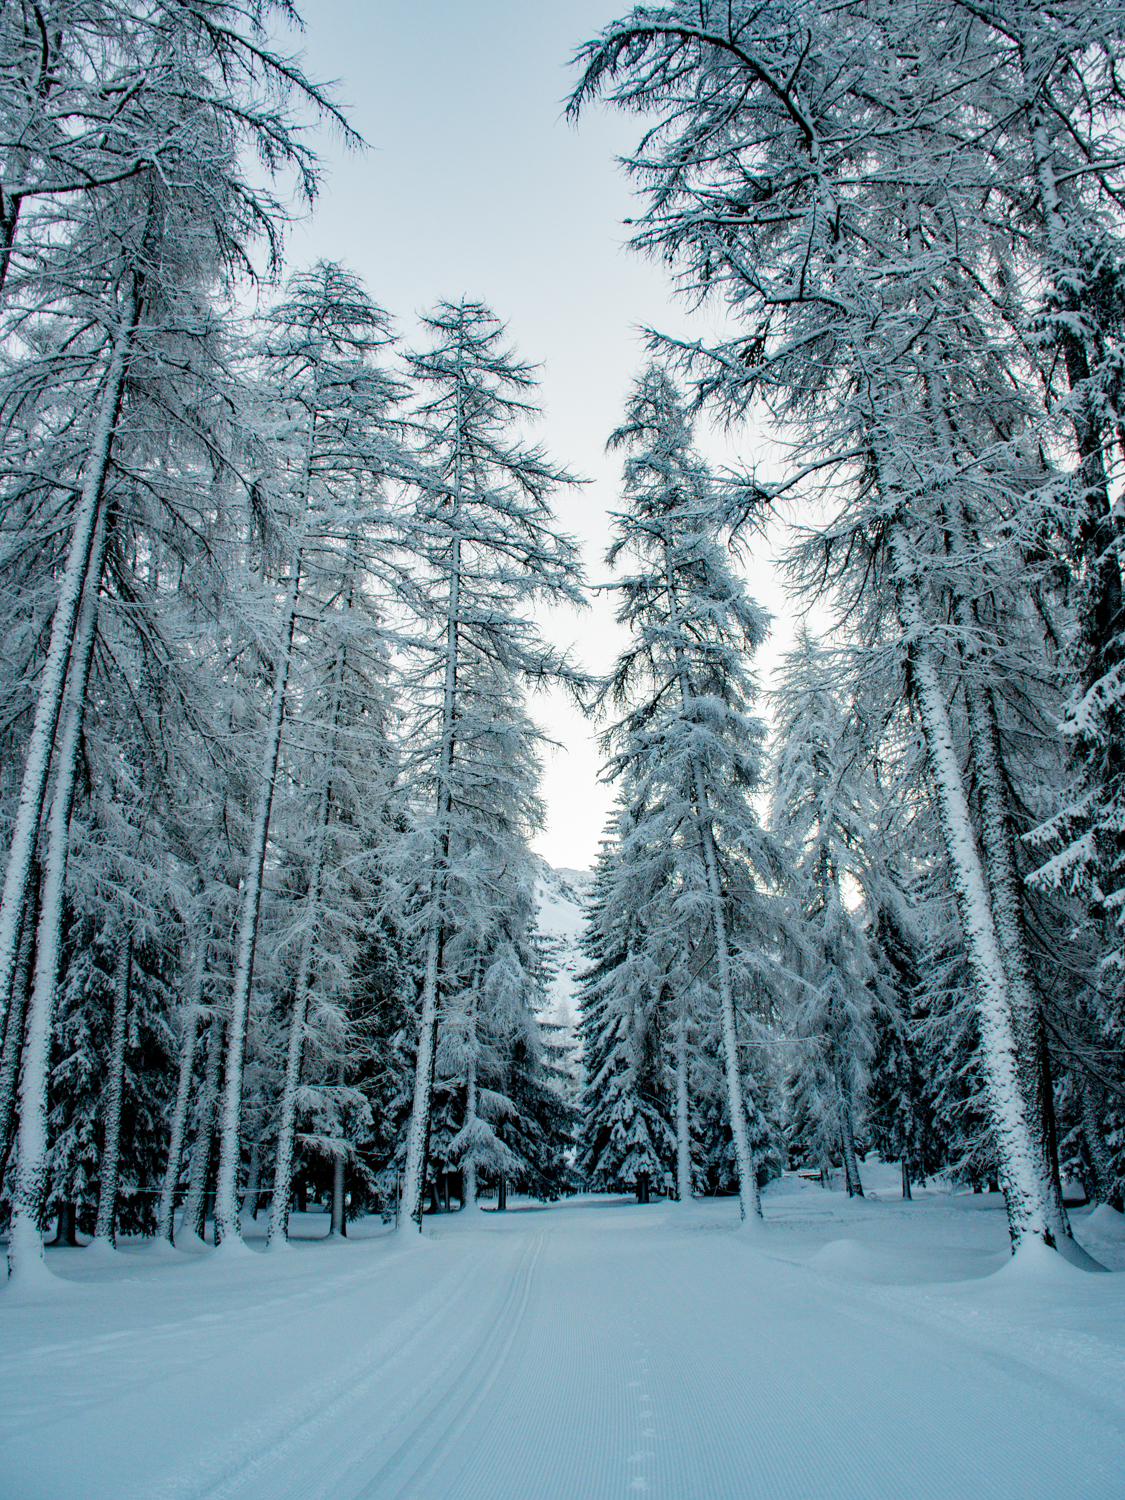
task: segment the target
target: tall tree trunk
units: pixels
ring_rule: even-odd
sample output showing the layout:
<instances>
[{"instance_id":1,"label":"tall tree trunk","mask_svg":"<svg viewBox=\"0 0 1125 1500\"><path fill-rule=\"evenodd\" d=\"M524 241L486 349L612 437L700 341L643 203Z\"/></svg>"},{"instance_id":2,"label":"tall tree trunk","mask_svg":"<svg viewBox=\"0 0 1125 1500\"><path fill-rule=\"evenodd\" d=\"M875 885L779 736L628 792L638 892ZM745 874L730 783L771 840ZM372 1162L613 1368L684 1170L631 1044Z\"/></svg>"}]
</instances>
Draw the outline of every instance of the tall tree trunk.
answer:
<instances>
[{"instance_id":1,"label":"tall tree trunk","mask_svg":"<svg viewBox=\"0 0 1125 1500\"><path fill-rule=\"evenodd\" d=\"M863 1197L864 1193L859 1171L855 1147L853 1106L850 1087L844 1076L842 1064L838 1074L837 1084L840 1100L842 1157L844 1162L846 1186L849 1197Z\"/></svg>"},{"instance_id":2,"label":"tall tree trunk","mask_svg":"<svg viewBox=\"0 0 1125 1500\"><path fill-rule=\"evenodd\" d=\"M475 1156L472 1149L463 1156L461 1165L462 1183L461 1195L463 1208L475 1212L479 1212L479 1205L477 1201L477 1177ZM465 1124L470 1130L477 1118L477 1068L475 1044L468 1057L467 1070Z\"/></svg>"},{"instance_id":3,"label":"tall tree trunk","mask_svg":"<svg viewBox=\"0 0 1125 1500\"><path fill-rule=\"evenodd\" d=\"M1083 1132L1094 1177L1094 1192L1097 1202L1106 1203L1120 1212L1123 1206L1121 1183L1114 1170L1112 1159L1106 1145L1099 1118L1099 1091L1096 1084L1087 1076L1083 1076L1078 1084Z\"/></svg>"},{"instance_id":4,"label":"tall tree trunk","mask_svg":"<svg viewBox=\"0 0 1125 1500\"><path fill-rule=\"evenodd\" d=\"M398 1229L421 1231L430 1128L430 1113L436 1054L438 1018L438 990L444 938L444 902L450 844L450 822L452 807L452 773L455 750L455 714L457 698L461 576L460 538L455 533L451 540L446 622L446 636L435 858L431 882L432 913L427 934L419 1042ZM456 428L452 503L455 517L459 516L463 492L463 405L461 351L459 347L456 404Z\"/></svg>"},{"instance_id":5,"label":"tall tree trunk","mask_svg":"<svg viewBox=\"0 0 1125 1500\"><path fill-rule=\"evenodd\" d=\"M36 931L34 976L27 1017L20 1086L20 1120L9 1248L9 1267L11 1275L33 1275L42 1264L41 1221L47 1190L47 1103L51 1038L59 963L70 821L88 678L96 627L105 523L104 513L99 513L89 555L86 583L72 658L57 760L56 780L49 813L40 912Z\"/></svg>"},{"instance_id":6,"label":"tall tree trunk","mask_svg":"<svg viewBox=\"0 0 1125 1500\"><path fill-rule=\"evenodd\" d=\"M715 845L710 801L701 763L694 757L691 763L696 821L707 880L712 930L716 947L716 963L721 1012L721 1025L728 1114L735 1150L739 1187L740 1217L744 1224L762 1219L756 1164L750 1147L739 1059L724 898ZM662 538L670 625L674 631L679 625L679 600L669 536ZM681 710L688 720L695 695L695 684L691 681L681 645L676 644L675 655Z\"/></svg>"},{"instance_id":7,"label":"tall tree trunk","mask_svg":"<svg viewBox=\"0 0 1125 1500\"><path fill-rule=\"evenodd\" d=\"M1043 1032L1042 1005L1027 944L1015 847L1015 835L1005 783L997 722L992 698L978 683L965 682L973 761L980 791L983 847L993 913L1008 981L1021 1084L1036 1163L1042 1182L1053 1238L1072 1236L1063 1202L1057 1162L1057 1150L1052 1149L1050 1121L1053 1115L1050 1074L1042 1069Z\"/></svg>"},{"instance_id":8,"label":"tall tree trunk","mask_svg":"<svg viewBox=\"0 0 1125 1500\"><path fill-rule=\"evenodd\" d=\"M682 997L676 1027L676 1107L677 1129L677 1197L682 1204L692 1201L692 1172L689 1105L686 997Z\"/></svg>"},{"instance_id":9,"label":"tall tree trunk","mask_svg":"<svg viewBox=\"0 0 1125 1500\"><path fill-rule=\"evenodd\" d=\"M968 800L940 678L927 641L929 633L912 574L904 555L906 543L896 522L889 531L891 561L898 578L900 617L907 645L911 676L936 793L937 810L974 986L986 1094L1006 1199L1013 1250L1029 1235L1053 1244L1049 1208L1037 1164L1021 1089L1007 980L992 914L986 875L970 816Z\"/></svg>"},{"instance_id":10,"label":"tall tree trunk","mask_svg":"<svg viewBox=\"0 0 1125 1500\"><path fill-rule=\"evenodd\" d=\"M411 1227L421 1233L424 1186L428 1152L429 1122L436 1052L438 1018L438 992L444 936L443 908L449 855L452 800L451 780L454 755L454 719L457 684L458 623L460 584L460 541L455 537L451 548L450 583L447 609L445 674L440 769L437 803L437 845L431 883L432 913L427 934L419 1043L403 1185L400 1229Z\"/></svg>"},{"instance_id":11,"label":"tall tree trunk","mask_svg":"<svg viewBox=\"0 0 1125 1500\"><path fill-rule=\"evenodd\" d=\"M227 1036L226 1063L220 1122L220 1145L215 1214L217 1238L233 1246L240 1243L237 1185L241 1158L241 1116L242 1082L249 1000L252 983L268 833L279 760L282 727L294 637L303 544L303 528L291 563L291 579L283 614L283 643L275 669L273 693L263 752L258 800L249 844L236 947L237 958Z\"/></svg>"},{"instance_id":12,"label":"tall tree trunk","mask_svg":"<svg viewBox=\"0 0 1125 1500\"><path fill-rule=\"evenodd\" d=\"M40 683L11 838L0 909L0 1026L5 1020L13 984L22 917L28 893L39 826L45 800L51 755L68 687L68 667L73 657L81 670L70 670L70 692L84 701L90 655L74 640L83 598L98 596L105 542L105 482L125 381L129 353L141 308L135 277L121 309L121 318L112 345L89 450L84 464L83 481Z\"/></svg>"},{"instance_id":13,"label":"tall tree trunk","mask_svg":"<svg viewBox=\"0 0 1125 1500\"><path fill-rule=\"evenodd\" d=\"M345 1155L337 1153L333 1162L333 1182L330 1236L339 1236L346 1233L344 1209ZM337 1086L342 1089L345 1082L345 1066L342 1060L338 1063L337 1078Z\"/></svg>"},{"instance_id":14,"label":"tall tree trunk","mask_svg":"<svg viewBox=\"0 0 1125 1500\"><path fill-rule=\"evenodd\" d=\"M201 1014L201 1004L208 943L207 924L204 920L196 934L188 997L184 1012L176 1099L171 1119L168 1159L163 1180L158 1215L158 1235L169 1243L173 1243L175 1198L180 1172Z\"/></svg>"},{"instance_id":15,"label":"tall tree trunk","mask_svg":"<svg viewBox=\"0 0 1125 1500\"><path fill-rule=\"evenodd\" d=\"M259 1189L261 1170L261 1140L260 1136L261 1122L260 1114L254 1124L251 1142L251 1149L246 1192L242 1205L243 1213L249 1211L252 1218L256 1219L258 1211Z\"/></svg>"},{"instance_id":16,"label":"tall tree trunk","mask_svg":"<svg viewBox=\"0 0 1125 1500\"><path fill-rule=\"evenodd\" d=\"M35 862L24 917L13 990L4 1036L3 1054L0 1058L0 1185L2 1185L14 1141L13 1116L23 1046L26 1014L34 953L34 937L39 911L39 866Z\"/></svg>"},{"instance_id":17,"label":"tall tree trunk","mask_svg":"<svg viewBox=\"0 0 1125 1500\"><path fill-rule=\"evenodd\" d=\"M189 1184L181 1220L181 1230L185 1229L200 1239L204 1237L207 1179L211 1156L215 1115L218 1096L223 1050L224 1021L218 1010L214 1008L209 1026L207 1059L202 1093L199 1105L195 1138L192 1151Z\"/></svg>"},{"instance_id":18,"label":"tall tree trunk","mask_svg":"<svg viewBox=\"0 0 1125 1500\"><path fill-rule=\"evenodd\" d=\"M1005 772L998 716L988 678L982 638L984 627L978 602L959 592L953 600L953 618L961 633L959 642L971 757L980 793L981 842L991 910L1006 976L1021 1087L1032 1148L1053 1239L1070 1236L1056 1162L1052 1160L1048 1124L1053 1102L1044 1094L1044 1076L1040 1062L1043 1029L1041 999L1035 983L1023 911L1013 819ZM935 444L948 472L955 471L958 455L940 353L929 338L924 344L926 364L925 387ZM960 497L955 492L943 508L945 547L956 560L979 546Z\"/></svg>"},{"instance_id":19,"label":"tall tree trunk","mask_svg":"<svg viewBox=\"0 0 1125 1500\"><path fill-rule=\"evenodd\" d=\"M762 1219L762 1213L755 1161L750 1147L742 1085L724 904L713 833L701 769L697 762L694 769L701 836L710 897L712 927L716 945L717 977L720 1000L728 1114L734 1142L739 1182L740 1216L744 1223Z\"/></svg>"},{"instance_id":20,"label":"tall tree trunk","mask_svg":"<svg viewBox=\"0 0 1125 1500\"><path fill-rule=\"evenodd\" d=\"M94 1241L114 1246L119 1163L120 1129L129 1000L132 943L131 935L126 935L119 943L115 978L111 1044L108 1071L103 1097L103 1148L100 1166L99 1200Z\"/></svg>"},{"instance_id":21,"label":"tall tree trunk","mask_svg":"<svg viewBox=\"0 0 1125 1500\"><path fill-rule=\"evenodd\" d=\"M330 722L330 736L327 750L324 786L318 811L315 842L305 903L304 928L289 1029L286 1071L281 1103L270 1221L267 1233L267 1249L286 1242L291 1199L297 1092L300 1085L306 1016L316 929L319 912L326 843L331 807L332 788L343 686L344 652L340 649L334 669L334 698Z\"/></svg>"}]
</instances>

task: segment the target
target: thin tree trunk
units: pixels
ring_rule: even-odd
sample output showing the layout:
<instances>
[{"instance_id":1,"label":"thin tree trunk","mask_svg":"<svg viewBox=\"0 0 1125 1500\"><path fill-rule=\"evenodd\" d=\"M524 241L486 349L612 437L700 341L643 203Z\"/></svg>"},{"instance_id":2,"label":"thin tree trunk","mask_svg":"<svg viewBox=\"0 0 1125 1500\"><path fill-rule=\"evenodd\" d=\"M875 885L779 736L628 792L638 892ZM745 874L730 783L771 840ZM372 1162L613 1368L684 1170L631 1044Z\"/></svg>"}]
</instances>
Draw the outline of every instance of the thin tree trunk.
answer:
<instances>
[{"instance_id":1,"label":"thin tree trunk","mask_svg":"<svg viewBox=\"0 0 1125 1500\"><path fill-rule=\"evenodd\" d=\"M1120 1212L1123 1206L1121 1189L1099 1120L1099 1103L1095 1091L1097 1087L1087 1075L1078 1084L1083 1132L1094 1177L1094 1193L1097 1201L1108 1204Z\"/></svg>"},{"instance_id":2,"label":"thin tree trunk","mask_svg":"<svg viewBox=\"0 0 1125 1500\"><path fill-rule=\"evenodd\" d=\"M449 851L452 802L451 778L454 753L454 712L456 699L458 624L460 581L460 543L455 536L451 551L450 588L447 609L447 636L440 773L438 793L438 843L431 886L432 912L427 936L419 1043L403 1185L401 1229L411 1225L421 1233L423 1199L438 1021L438 988L444 935L443 904Z\"/></svg>"},{"instance_id":3,"label":"thin tree trunk","mask_svg":"<svg viewBox=\"0 0 1125 1500\"><path fill-rule=\"evenodd\" d=\"M71 691L84 701L90 654L82 651L74 637L83 598L96 595L100 584L105 539L104 488L125 380L128 356L141 307L134 279L122 310L122 319L114 337L91 442L84 467L83 482L39 688L10 844L0 909L0 1025L4 1024L12 991L23 911L26 904L40 822L44 806L52 750L67 693L68 666L73 656L83 667L70 673Z\"/></svg>"},{"instance_id":4,"label":"thin tree trunk","mask_svg":"<svg viewBox=\"0 0 1125 1500\"><path fill-rule=\"evenodd\" d=\"M171 1120L168 1159L164 1176L158 1213L158 1236L170 1243L174 1243L174 1220L175 1196L179 1178L201 1014L201 1004L208 943L207 931L205 922L196 935L188 999L184 1014L176 1099Z\"/></svg>"},{"instance_id":5,"label":"thin tree trunk","mask_svg":"<svg viewBox=\"0 0 1125 1500\"><path fill-rule=\"evenodd\" d=\"M86 583L69 677L61 739L58 747L56 780L49 814L41 902L35 942L35 968L27 1018L20 1087L20 1120L9 1248L10 1275L33 1274L42 1261L41 1221L47 1190L47 1101L52 1024L58 975L70 821L88 678L96 627L105 524L105 513L99 513L89 556Z\"/></svg>"},{"instance_id":6,"label":"thin tree trunk","mask_svg":"<svg viewBox=\"0 0 1125 1500\"><path fill-rule=\"evenodd\" d=\"M132 943L131 935L126 935L119 944L115 979L111 1045L107 1080L103 1097L103 1148L100 1166L99 1201L94 1240L115 1246L115 1224L119 1162L120 1128L129 999Z\"/></svg>"},{"instance_id":7,"label":"thin tree trunk","mask_svg":"<svg viewBox=\"0 0 1125 1500\"><path fill-rule=\"evenodd\" d=\"M907 1157L903 1155L901 1162L902 1190L902 1196L904 1200L912 1200L911 1182Z\"/></svg>"},{"instance_id":8,"label":"thin tree trunk","mask_svg":"<svg viewBox=\"0 0 1125 1500\"><path fill-rule=\"evenodd\" d=\"M12 997L5 1030L3 1053L0 1059L0 1186L3 1182L14 1141L13 1116L24 1038L25 1022L34 952L34 937L39 911L39 872L37 862L34 867L24 919Z\"/></svg>"},{"instance_id":9,"label":"thin tree trunk","mask_svg":"<svg viewBox=\"0 0 1125 1500\"><path fill-rule=\"evenodd\" d=\"M462 1184L461 1194L463 1208L478 1213L476 1161L472 1148L461 1160ZM473 1047L468 1058L466 1093L465 1126L471 1128L477 1118L477 1072L474 1034Z\"/></svg>"},{"instance_id":10,"label":"thin tree trunk","mask_svg":"<svg viewBox=\"0 0 1125 1500\"><path fill-rule=\"evenodd\" d=\"M724 901L714 838L710 802L700 761L694 757L691 763L696 817L708 886L712 928L715 941L728 1114L735 1149L739 1188L740 1216L743 1223L752 1223L762 1218L756 1168L749 1142L739 1058ZM663 547L670 622L674 629L679 623L678 597L669 538L664 536ZM682 646L676 644L675 656L681 707L686 719L695 693L684 660Z\"/></svg>"},{"instance_id":11,"label":"thin tree trunk","mask_svg":"<svg viewBox=\"0 0 1125 1500\"><path fill-rule=\"evenodd\" d=\"M291 580L285 603L283 645L276 667L271 707L263 753L260 790L249 845L236 948L237 962L232 993L220 1127L220 1148L215 1210L216 1237L233 1245L240 1243L237 1185L241 1155L241 1114L242 1082L248 1009L253 972L267 841L280 752L281 735L295 627L304 531L292 559Z\"/></svg>"},{"instance_id":12,"label":"thin tree trunk","mask_svg":"<svg viewBox=\"0 0 1125 1500\"><path fill-rule=\"evenodd\" d=\"M261 1161L261 1142L259 1132L261 1121L258 1119L252 1140L246 1192L242 1205L242 1212L249 1211L253 1219L257 1218Z\"/></svg>"},{"instance_id":13,"label":"thin tree trunk","mask_svg":"<svg viewBox=\"0 0 1125 1500\"><path fill-rule=\"evenodd\" d=\"M399 1229L404 1231L411 1224L420 1235L430 1130L430 1113L436 1054L438 1015L438 990L444 935L444 900L449 851L457 687L461 568L460 538L455 533L451 540L446 625L446 649L443 696L442 731L437 802L437 844L431 884L432 912L427 936L419 1042L411 1116L408 1129ZM459 349L453 496L454 517L459 517L463 488L463 426L461 356Z\"/></svg>"},{"instance_id":14,"label":"thin tree trunk","mask_svg":"<svg viewBox=\"0 0 1125 1500\"><path fill-rule=\"evenodd\" d=\"M345 1156L339 1152L334 1158L333 1167L333 1183L330 1236L338 1236L346 1234L344 1208ZM345 1082L345 1066L342 1060L338 1063L337 1078L337 1087L342 1089Z\"/></svg>"},{"instance_id":15,"label":"thin tree trunk","mask_svg":"<svg viewBox=\"0 0 1125 1500\"><path fill-rule=\"evenodd\" d=\"M316 836L304 913L305 924L290 1020L285 1081L282 1095L270 1220L267 1235L267 1249L286 1242L291 1199L297 1092L300 1086L305 1026L316 926L319 910L327 832L331 806L331 786L334 769L342 693L343 651L337 657L330 736L326 759L325 782L318 811Z\"/></svg>"},{"instance_id":16,"label":"thin tree trunk","mask_svg":"<svg viewBox=\"0 0 1125 1500\"><path fill-rule=\"evenodd\" d=\"M846 1185L849 1197L864 1197L855 1148L853 1110L850 1089L842 1079L838 1081L841 1110L841 1124L842 1154L844 1162Z\"/></svg>"},{"instance_id":17,"label":"thin tree trunk","mask_svg":"<svg viewBox=\"0 0 1125 1500\"><path fill-rule=\"evenodd\" d=\"M677 1129L677 1197L682 1204L692 1201L692 1170L689 1107L686 996L680 1006L676 1029L676 1107Z\"/></svg>"},{"instance_id":18,"label":"thin tree trunk","mask_svg":"<svg viewBox=\"0 0 1125 1500\"><path fill-rule=\"evenodd\" d=\"M218 1011L213 1009L209 1030L207 1059L203 1088L198 1111L196 1132L192 1152L189 1184L181 1220L181 1231L185 1228L199 1239L203 1239L205 1226L207 1177L210 1164L214 1123L222 1062L224 1022Z\"/></svg>"}]
</instances>

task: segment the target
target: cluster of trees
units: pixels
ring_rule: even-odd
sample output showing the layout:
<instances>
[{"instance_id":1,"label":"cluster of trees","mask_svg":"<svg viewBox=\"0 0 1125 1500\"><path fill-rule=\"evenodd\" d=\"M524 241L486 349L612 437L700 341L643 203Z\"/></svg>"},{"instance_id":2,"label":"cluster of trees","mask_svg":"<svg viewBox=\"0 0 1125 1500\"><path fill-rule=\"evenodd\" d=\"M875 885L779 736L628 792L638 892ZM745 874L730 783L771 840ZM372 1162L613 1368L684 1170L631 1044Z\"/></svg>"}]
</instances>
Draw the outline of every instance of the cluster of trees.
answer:
<instances>
[{"instance_id":1,"label":"cluster of trees","mask_svg":"<svg viewBox=\"0 0 1125 1500\"><path fill-rule=\"evenodd\" d=\"M535 415L533 371L513 358L496 317L477 303L440 304L422 324L421 348L398 357L389 319L350 272L325 262L290 276L280 297L254 318L239 312L246 284L280 278L285 211L268 184L294 180L298 204L312 202L319 170L294 114L343 123L325 94L268 43L267 27L292 12L269 1L16 0L0 14L0 609L0 814L8 843L0 920L0 1133L12 1271L35 1275L48 1220L112 1243L117 1226L173 1237L198 1235L212 1194L217 1240L238 1247L241 1203L272 1187L270 1240L283 1244L293 1195L332 1184L333 1230L343 1232L345 1204L372 1203L419 1223L425 1191L456 1167L470 1202L480 1179L517 1180L553 1196L568 1179L563 1150L569 1115L553 1087L553 1053L535 1018L548 972L534 929L532 835L539 822L537 732L524 707L525 684L579 679L530 622L537 603L582 602L578 554L553 521L551 496L571 480L518 432Z\"/></svg>"},{"instance_id":2,"label":"cluster of trees","mask_svg":"<svg viewBox=\"0 0 1125 1500\"><path fill-rule=\"evenodd\" d=\"M612 443L626 459L612 554L627 648L594 695L620 800L596 870L581 999L586 1088L577 1144L556 1050L536 1018L550 969L536 931L531 837L541 818L529 684L589 685L538 633L536 611L584 597L579 557L550 508L571 477L523 439L535 383L485 306L439 303L409 353L357 278L333 263L293 274L264 313L240 313L246 282L282 278L280 180L311 202L318 168L293 113L347 124L267 35L290 7L270 0L14 0L0 11L0 815L8 844L0 912L0 1145L13 1270L34 1275L47 1221L112 1242L116 1225L190 1238L214 1194L216 1238L238 1247L241 1206L270 1190L270 1242L284 1243L292 1198L331 1184L335 1232L350 1196L414 1223L455 1171L469 1208L483 1179L553 1197L573 1182L677 1193L735 1191L753 1223L762 1182L785 1161L840 1166L857 1194L864 1147L902 1161L904 1183L942 1167L1004 1187L1013 1239L1068 1240L1062 1173L1119 1206L1125 1177L1125 773L1122 762L1122 572L1113 475L1123 446L1120 5L686 0L635 11L585 48L573 111L598 97L650 117L631 169L643 201L634 243L667 263L685 296L723 308L728 339L688 345L658 338ZM767 627L738 566L775 510L801 517L788 563L795 592L838 616L828 646L801 632L775 690L776 753L768 761L752 663ZM716 476L692 447L695 411L771 429L784 469Z\"/></svg>"},{"instance_id":3,"label":"cluster of trees","mask_svg":"<svg viewBox=\"0 0 1125 1500\"><path fill-rule=\"evenodd\" d=\"M1013 1243L1069 1237L1058 1169L1079 1172L1097 1198L1120 1205L1125 1157L1123 874L1121 523L1112 498L1122 445L1123 268L1120 49L1125 17L1119 4L865 0L829 7L802 0L681 0L635 10L585 47L572 113L599 98L648 118L630 170L642 200L633 244L665 262L685 297L722 308L729 334L722 342L651 341L691 382L695 406L772 433L786 464L710 490L677 446L676 416L634 413L622 436L633 448L621 542L645 567L621 584L634 642L613 683L628 713L610 736L622 790L621 822L603 857L584 1013L600 1126L586 1130L586 1170L608 1182L636 1170L687 1189L691 1162L717 1160L703 1122L721 1070L745 1212L753 1207L746 1143L771 1120L756 1091L779 1079L791 1136L812 1161L837 1152L855 1191L857 1133L924 1173L944 1159L1004 1188ZM837 615L831 650L802 638L779 691L772 829L763 838L747 797L761 777L739 660L760 627L722 571L719 547L776 511L798 524L788 563L794 589Z\"/></svg>"}]
</instances>

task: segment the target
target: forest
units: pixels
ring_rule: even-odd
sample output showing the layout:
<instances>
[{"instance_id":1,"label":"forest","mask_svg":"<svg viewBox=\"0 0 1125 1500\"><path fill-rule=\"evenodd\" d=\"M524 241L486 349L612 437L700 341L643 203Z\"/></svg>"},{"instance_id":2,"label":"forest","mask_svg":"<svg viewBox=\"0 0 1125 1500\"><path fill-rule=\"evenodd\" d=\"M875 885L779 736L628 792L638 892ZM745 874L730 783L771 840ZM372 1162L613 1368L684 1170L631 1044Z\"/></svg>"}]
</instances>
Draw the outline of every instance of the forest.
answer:
<instances>
[{"instance_id":1,"label":"forest","mask_svg":"<svg viewBox=\"0 0 1125 1500\"><path fill-rule=\"evenodd\" d=\"M605 677L553 642L547 619L587 603L589 560L556 516L579 477L535 439L537 375L497 307L436 293L410 348L362 280L339 261L291 262L285 235L324 190L317 132L353 133L344 112L275 36L294 16L284 0L10 0L0 11L0 660L0 1171L12 1282L45 1279L44 1240L108 1251L121 1236L240 1254L248 1215L282 1248L292 1213L327 1198L333 1238L367 1214L417 1238L426 1214L587 1193L733 1198L752 1228L768 1183L795 1168L863 1197L864 1160L895 1164L904 1197L932 1178L1003 1193L1012 1250L1034 1240L1079 1260L1064 1195L1122 1210L1125 1179L1125 678L1120 477L1125 451L1124 9L1115 1L687 0L636 9L576 49L569 115L610 107L636 117L631 242L723 338L650 335L630 393L604 427L622 474L607 565L623 646ZM547 1012L559 956L536 922L543 731L534 694L568 691L596 726L616 802L590 882L574 1034ZM797 637L770 683L755 668L771 625L751 582L779 534ZM746 455L737 468L706 457L713 424Z\"/></svg>"}]
</instances>

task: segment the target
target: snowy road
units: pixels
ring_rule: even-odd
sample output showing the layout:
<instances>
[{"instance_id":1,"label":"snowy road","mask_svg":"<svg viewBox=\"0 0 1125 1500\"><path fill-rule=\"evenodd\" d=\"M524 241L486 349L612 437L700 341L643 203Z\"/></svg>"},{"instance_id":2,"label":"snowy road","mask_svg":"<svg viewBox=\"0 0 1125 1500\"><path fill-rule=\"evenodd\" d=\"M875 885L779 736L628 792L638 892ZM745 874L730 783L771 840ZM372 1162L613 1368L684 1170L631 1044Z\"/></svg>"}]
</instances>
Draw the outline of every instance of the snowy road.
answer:
<instances>
[{"instance_id":1,"label":"snowy road","mask_svg":"<svg viewBox=\"0 0 1125 1500\"><path fill-rule=\"evenodd\" d=\"M398 1500L601 1500L645 1494L671 1500L950 1500L954 1497L1118 1497L1125 1485L1125 1276L1090 1276L1062 1264L988 1275L1004 1263L1002 1215L966 1199L856 1205L819 1189L766 1199L771 1222L757 1241L733 1232L737 1205L713 1202L681 1217L673 1207L598 1200L435 1221L430 1242L406 1251L390 1240L299 1246L285 1256L224 1262L119 1255L110 1266L66 1262L85 1278L47 1305L0 1308L5 1397L0 1415L0 1493L8 1500L53 1500L64 1494L134 1500Z\"/></svg>"}]
</instances>

